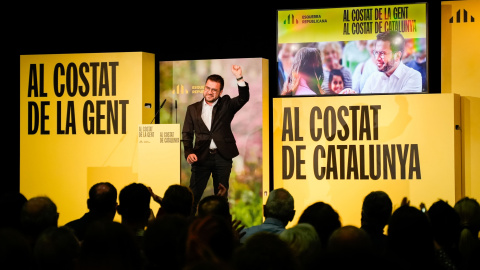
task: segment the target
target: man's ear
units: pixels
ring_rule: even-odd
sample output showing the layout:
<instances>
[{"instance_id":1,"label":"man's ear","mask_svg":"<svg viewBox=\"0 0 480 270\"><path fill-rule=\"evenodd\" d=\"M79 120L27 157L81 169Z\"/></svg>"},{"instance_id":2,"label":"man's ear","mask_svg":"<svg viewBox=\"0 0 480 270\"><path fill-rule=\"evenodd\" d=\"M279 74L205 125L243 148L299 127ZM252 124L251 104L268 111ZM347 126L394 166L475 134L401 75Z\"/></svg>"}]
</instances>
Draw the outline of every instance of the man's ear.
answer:
<instances>
[{"instance_id":1,"label":"man's ear","mask_svg":"<svg viewBox=\"0 0 480 270\"><path fill-rule=\"evenodd\" d=\"M263 216L266 217L268 216L268 211L265 205L263 205Z\"/></svg>"},{"instance_id":2,"label":"man's ear","mask_svg":"<svg viewBox=\"0 0 480 270\"><path fill-rule=\"evenodd\" d=\"M394 56L396 61L400 61L403 57L403 52L399 51L397 51L396 53L395 51L395 56Z\"/></svg>"},{"instance_id":3,"label":"man's ear","mask_svg":"<svg viewBox=\"0 0 480 270\"><path fill-rule=\"evenodd\" d=\"M289 219L289 221L292 221L295 215L296 211L297 210L292 210L291 215Z\"/></svg>"}]
</instances>

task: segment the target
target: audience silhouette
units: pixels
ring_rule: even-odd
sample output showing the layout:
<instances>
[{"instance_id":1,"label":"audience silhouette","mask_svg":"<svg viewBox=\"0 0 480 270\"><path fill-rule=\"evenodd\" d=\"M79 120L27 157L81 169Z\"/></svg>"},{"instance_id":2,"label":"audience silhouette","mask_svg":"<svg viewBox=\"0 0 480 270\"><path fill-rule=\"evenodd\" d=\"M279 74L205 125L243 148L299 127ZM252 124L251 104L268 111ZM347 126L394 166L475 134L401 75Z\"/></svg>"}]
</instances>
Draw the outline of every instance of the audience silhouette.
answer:
<instances>
[{"instance_id":1,"label":"audience silhouette","mask_svg":"<svg viewBox=\"0 0 480 270\"><path fill-rule=\"evenodd\" d=\"M282 188L278 188L271 191L264 206L264 215L265 219L263 223L259 225L246 228L242 231L243 235L240 239L242 243L246 241L252 235L261 231L265 231L274 233L278 234L282 232L285 228L288 223L293 220L295 214L294 203L294 198L287 190Z\"/></svg>"},{"instance_id":2,"label":"audience silhouette","mask_svg":"<svg viewBox=\"0 0 480 270\"><path fill-rule=\"evenodd\" d=\"M193 207L193 193L189 187L178 184L173 184L168 187L164 194L163 198L158 196L154 194L152 189L150 187L149 190L153 199L161 205L158 211L156 216L157 218L164 215L169 214L179 214L186 217L192 216L194 214Z\"/></svg>"},{"instance_id":3,"label":"audience silhouette","mask_svg":"<svg viewBox=\"0 0 480 270\"><path fill-rule=\"evenodd\" d=\"M43 231L38 238L34 247L33 254L38 269L53 270L72 270L77 269L80 252L80 244L73 232L70 228L64 226L60 227L50 227Z\"/></svg>"},{"instance_id":4,"label":"audience silhouette","mask_svg":"<svg viewBox=\"0 0 480 270\"><path fill-rule=\"evenodd\" d=\"M147 186L141 183L131 183L122 189L119 194L119 204L117 207L117 211L121 218L121 223L131 230L138 239L139 243L141 243L145 230L149 222L149 219L152 211L150 207L151 194Z\"/></svg>"},{"instance_id":5,"label":"audience silhouette","mask_svg":"<svg viewBox=\"0 0 480 270\"><path fill-rule=\"evenodd\" d=\"M232 229L231 223L223 217L216 215L209 215L202 217L196 217L191 223L188 229L186 243L186 265L190 267L198 263L209 262L220 266L224 265L226 266L231 264L233 253L237 246L238 246Z\"/></svg>"},{"instance_id":6,"label":"audience silhouette","mask_svg":"<svg viewBox=\"0 0 480 270\"><path fill-rule=\"evenodd\" d=\"M476 199L465 197L456 202L454 206L455 211L457 212L460 218L460 223L461 229L459 237L459 249L461 260L461 267L465 269L480 269L480 241L478 236L480 229L480 206Z\"/></svg>"},{"instance_id":7,"label":"audience silhouette","mask_svg":"<svg viewBox=\"0 0 480 270\"><path fill-rule=\"evenodd\" d=\"M438 200L428 209L427 214L431 222L435 248L437 259L444 267L444 269L452 269L450 270L460 269L460 254L458 249L460 222L460 217L453 207L449 205L446 201Z\"/></svg>"},{"instance_id":8,"label":"audience silhouette","mask_svg":"<svg viewBox=\"0 0 480 270\"><path fill-rule=\"evenodd\" d=\"M404 204L393 212L389 222L387 231L388 239L386 256L388 265L393 269L441 269L440 264L436 259L435 254L433 234L431 224L427 216L419 209L408 204Z\"/></svg>"},{"instance_id":9,"label":"audience silhouette","mask_svg":"<svg viewBox=\"0 0 480 270\"><path fill-rule=\"evenodd\" d=\"M320 253L320 248L321 246L320 239L315 229L311 224L305 223L299 223L294 226L283 231L279 234L279 238L287 243L291 249L294 257L297 261L299 269L308 270L318 269L322 267L319 263L318 257Z\"/></svg>"},{"instance_id":10,"label":"audience silhouette","mask_svg":"<svg viewBox=\"0 0 480 270\"><path fill-rule=\"evenodd\" d=\"M373 191L365 197L362 205L361 218L361 227L370 237L375 253L382 257L385 253L387 242L387 237L384 233L384 229L388 222L392 214L393 207L392 202L388 194L383 191Z\"/></svg>"},{"instance_id":11,"label":"audience silhouette","mask_svg":"<svg viewBox=\"0 0 480 270\"><path fill-rule=\"evenodd\" d=\"M463 270L480 269L480 205L474 198L465 197L459 200L452 206L440 199L432 204L428 210L421 204L418 208L411 205L406 196L394 211L389 195L383 191L372 191L366 195L361 206L361 226L341 225L340 214L329 204L319 201L307 206L296 223L287 228L295 215L294 198L285 188L279 188L271 191L264 208L264 223L244 229L239 220L234 220L228 199L218 194L204 197L198 204L198 212L192 209L192 194L188 187L174 184L166 190L163 198L154 194L151 189L141 183L133 183L124 187L119 194L117 207L117 192L114 186L104 181L91 186L87 203L89 211L81 218L59 227L57 205L47 196L39 196L28 199L21 194L2 194L1 202L8 208L2 218L0 229L0 265L15 265L15 269L65 269L80 270L87 269L204 270L284 269L293 270L334 269L422 269ZM160 209L154 219L150 206L151 198L160 204ZM113 221L116 210L122 219L121 223Z\"/></svg>"},{"instance_id":12,"label":"audience silhouette","mask_svg":"<svg viewBox=\"0 0 480 270\"><path fill-rule=\"evenodd\" d=\"M7 266L14 266L14 269L34 269L35 266L33 256L33 248L30 241L27 238L23 232L18 229L9 227L0 228L0 266L4 267Z\"/></svg>"},{"instance_id":13,"label":"audience silhouette","mask_svg":"<svg viewBox=\"0 0 480 270\"><path fill-rule=\"evenodd\" d=\"M230 206L226 197L214 195L210 195L205 197L201 199L198 205L197 216L203 217L209 215L216 215L224 217L228 220L231 220Z\"/></svg>"},{"instance_id":14,"label":"audience silhouette","mask_svg":"<svg viewBox=\"0 0 480 270\"><path fill-rule=\"evenodd\" d=\"M83 270L92 269L96 270L105 269L110 269L133 270L144 269L146 265L146 260L142 254L141 247L138 242L134 233L127 227L123 224L114 221L110 222L97 222L90 225L85 234L81 247L79 259L79 269Z\"/></svg>"},{"instance_id":15,"label":"audience silhouette","mask_svg":"<svg viewBox=\"0 0 480 270\"><path fill-rule=\"evenodd\" d=\"M84 235L88 227L95 222L111 222L115 218L117 203L117 190L110 182L99 182L92 186L89 191L89 197L87 200L87 206L89 211L80 218L66 223L65 225L73 230L79 241L83 241Z\"/></svg>"},{"instance_id":16,"label":"audience silhouette","mask_svg":"<svg viewBox=\"0 0 480 270\"><path fill-rule=\"evenodd\" d=\"M326 251L326 262L325 264L327 269L338 269L342 270L353 269L380 269L378 265L379 261L374 259L374 254L373 245L370 237L365 230L359 228L351 225L347 225L339 228L333 231L328 241Z\"/></svg>"},{"instance_id":17,"label":"audience silhouette","mask_svg":"<svg viewBox=\"0 0 480 270\"><path fill-rule=\"evenodd\" d=\"M21 213L21 228L23 232L29 241L33 250L33 248L37 239L44 230L51 227L58 227L58 219L59 215L56 204L47 196L38 196L30 199L24 204Z\"/></svg>"},{"instance_id":18,"label":"audience silhouette","mask_svg":"<svg viewBox=\"0 0 480 270\"><path fill-rule=\"evenodd\" d=\"M190 221L188 217L180 214L168 214L156 218L147 228L144 235L143 248L145 256L147 260L147 264L146 268L149 270L165 269L176 270L181 270L185 265L185 248L188 229Z\"/></svg>"},{"instance_id":19,"label":"audience silhouette","mask_svg":"<svg viewBox=\"0 0 480 270\"><path fill-rule=\"evenodd\" d=\"M322 249L326 249L329 238L333 231L341 227L340 217L337 212L333 209L331 205L323 202L316 202L307 207L303 212L298 221L298 223L307 223L312 225L315 229L320 239Z\"/></svg>"},{"instance_id":20,"label":"audience silhouette","mask_svg":"<svg viewBox=\"0 0 480 270\"><path fill-rule=\"evenodd\" d=\"M23 206L27 201L26 197L22 194L18 192L6 192L1 194L0 201L0 205L5 206L9 206L3 208L2 214L0 216L0 228L6 228L4 227L14 228L20 230L20 219L21 211Z\"/></svg>"},{"instance_id":21,"label":"audience silhouette","mask_svg":"<svg viewBox=\"0 0 480 270\"><path fill-rule=\"evenodd\" d=\"M243 245L236 249L233 258L233 266L235 270L262 270L266 269L285 270L300 270L298 263L288 243L280 239L279 234L266 231L259 231L247 239Z\"/></svg>"}]
</instances>

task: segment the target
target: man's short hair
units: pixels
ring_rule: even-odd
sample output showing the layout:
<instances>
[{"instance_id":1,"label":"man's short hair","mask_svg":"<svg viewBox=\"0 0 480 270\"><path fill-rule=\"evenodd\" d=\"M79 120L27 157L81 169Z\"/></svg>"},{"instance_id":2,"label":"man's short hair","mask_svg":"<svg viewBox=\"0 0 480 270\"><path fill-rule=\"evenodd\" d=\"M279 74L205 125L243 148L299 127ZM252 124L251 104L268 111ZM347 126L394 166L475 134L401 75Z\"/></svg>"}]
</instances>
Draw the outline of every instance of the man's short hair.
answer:
<instances>
[{"instance_id":1,"label":"man's short hair","mask_svg":"<svg viewBox=\"0 0 480 270\"><path fill-rule=\"evenodd\" d=\"M23 206L21 214L21 223L22 227L26 230L27 234L36 235L38 236L42 231L49 227L57 227L58 217L57 206L49 197L45 196L37 196L39 197L34 197L28 200Z\"/></svg>"},{"instance_id":2,"label":"man's short hair","mask_svg":"<svg viewBox=\"0 0 480 270\"><path fill-rule=\"evenodd\" d=\"M362 211L361 216L362 226L367 226L382 229L386 226L392 214L392 202L389 196L386 192L382 191L372 191L365 197L362 206Z\"/></svg>"},{"instance_id":3,"label":"man's short hair","mask_svg":"<svg viewBox=\"0 0 480 270\"><path fill-rule=\"evenodd\" d=\"M298 223L308 223L314 226L320 239L321 243L325 244L328 243L328 240L333 231L341 227L341 223L339 214L333 208L330 204L320 201L318 201L308 206L303 212L299 218Z\"/></svg>"},{"instance_id":4,"label":"man's short hair","mask_svg":"<svg viewBox=\"0 0 480 270\"><path fill-rule=\"evenodd\" d=\"M289 220L294 210L294 198L286 189L280 188L271 191L269 196L265 205L265 209L269 217L276 218L280 220Z\"/></svg>"},{"instance_id":5,"label":"man's short hair","mask_svg":"<svg viewBox=\"0 0 480 270\"><path fill-rule=\"evenodd\" d=\"M397 31L385 31L387 32L382 32L378 34L377 35L377 40L388 41L390 42L390 47L393 52L395 52L399 51L403 53L405 45L405 40L401 33Z\"/></svg>"},{"instance_id":6,"label":"man's short hair","mask_svg":"<svg viewBox=\"0 0 480 270\"><path fill-rule=\"evenodd\" d=\"M220 83L220 89L218 90L222 91L224 87L224 81L223 77L217 74L212 74L208 76L205 82L207 82L209 80L219 83Z\"/></svg>"},{"instance_id":7,"label":"man's short hair","mask_svg":"<svg viewBox=\"0 0 480 270\"><path fill-rule=\"evenodd\" d=\"M107 182L100 182L95 184L90 188L89 193L89 198L87 202L88 207L90 211L97 213L105 213L109 212L114 211L117 204L117 190L111 183Z\"/></svg>"},{"instance_id":8,"label":"man's short hair","mask_svg":"<svg viewBox=\"0 0 480 270\"><path fill-rule=\"evenodd\" d=\"M313 254L317 249L321 247L321 243L318 234L312 224L306 223L299 223L291 228L286 229L279 234L280 239L281 239L288 243L292 250L295 256L299 258L308 254Z\"/></svg>"},{"instance_id":9,"label":"man's short hair","mask_svg":"<svg viewBox=\"0 0 480 270\"><path fill-rule=\"evenodd\" d=\"M215 195L205 196L202 200L200 200L198 207L198 216L202 217L210 214L217 215L229 218L231 217L228 200L226 197L222 196Z\"/></svg>"},{"instance_id":10,"label":"man's short hair","mask_svg":"<svg viewBox=\"0 0 480 270\"><path fill-rule=\"evenodd\" d=\"M131 183L125 187L120 191L119 198L119 203L118 210L120 215L125 219L137 221L147 219L150 213L150 203L151 195L148 189L144 184L138 183Z\"/></svg>"},{"instance_id":11,"label":"man's short hair","mask_svg":"<svg viewBox=\"0 0 480 270\"><path fill-rule=\"evenodd\" d=\"M164 194L161 204L162 208L168 213L173 214L180 214L184 216L189 216L192 214L193 200L193 193L189 187L177 184L173 184L168 187Z\"/></svg>"}]
</instances>

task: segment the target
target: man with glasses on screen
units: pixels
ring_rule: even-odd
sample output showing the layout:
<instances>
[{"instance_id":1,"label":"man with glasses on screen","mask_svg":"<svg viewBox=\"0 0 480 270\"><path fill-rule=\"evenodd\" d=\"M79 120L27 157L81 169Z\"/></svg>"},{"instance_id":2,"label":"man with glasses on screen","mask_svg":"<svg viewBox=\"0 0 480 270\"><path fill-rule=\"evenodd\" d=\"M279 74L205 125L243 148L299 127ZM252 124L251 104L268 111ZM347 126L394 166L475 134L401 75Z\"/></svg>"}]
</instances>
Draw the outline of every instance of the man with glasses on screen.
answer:
<instances>
[{"instance_id":1,"label":"man with glasses on screen","mask_svg":"<svg viewBox=\"0 0 480 270\"><path fill-rule=\"evenodd\" d=\"M221 96L223 91L224 83L224 79L219 75L215 74L209 75L206 81L202 100L188 106L182 130L182 140L184 148L184 154L187 161L191 166L190 188L194 194L193 213L197 211L197 206L202 196L211 175L212 176L215 195L219 195L228 196L229 180L232 167L232 159L240 154L231 128L231 123L236 113L246 104L249 99L249 86L244 80L242 74L242 68L237 65L233 65L231 70L236 79L238 86L239 95L232 98L228 95Z\"/></svg>"},{"instance_id":2,"label":"man with glasses on screen","mask_svg":"<svg viewBox=\"0 0 480 270\"><path fill-rule=\"evenodd\" d=\"M378 34L377 39L373 53L374 55L378 71L371 74L361 91L362 94L371 93L375 94L380 93L401 93L422 92L422 78L419 72L405 65L402 60L404 53L405 41L402 35L396 31L387 31Z\"/></svg>"}]
</instances>

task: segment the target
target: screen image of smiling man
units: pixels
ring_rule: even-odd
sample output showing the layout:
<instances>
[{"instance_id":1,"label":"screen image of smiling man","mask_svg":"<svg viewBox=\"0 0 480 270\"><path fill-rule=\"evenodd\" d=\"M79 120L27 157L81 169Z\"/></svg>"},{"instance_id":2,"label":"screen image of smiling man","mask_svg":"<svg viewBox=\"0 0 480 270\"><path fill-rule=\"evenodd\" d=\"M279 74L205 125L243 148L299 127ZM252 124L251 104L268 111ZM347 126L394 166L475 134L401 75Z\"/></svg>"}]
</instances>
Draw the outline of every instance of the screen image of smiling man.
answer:
<instances>
[{"instance_id":1,"label":"screen image of smiling man","mask_svg":"<svg viewBox=\"0 0 480 270\"><path fill-rule=\"evenodd\" d=\"M403 62L405 43L404 37L398 31L387 31L378 34L375 46L373 53L375 58L375 63L377 67L378 71L371 74L361 91L362 94L393 93L407 93L422 92L422 78L420 72L417 71L405 65Z\"/></svg>"}]
</instances>

